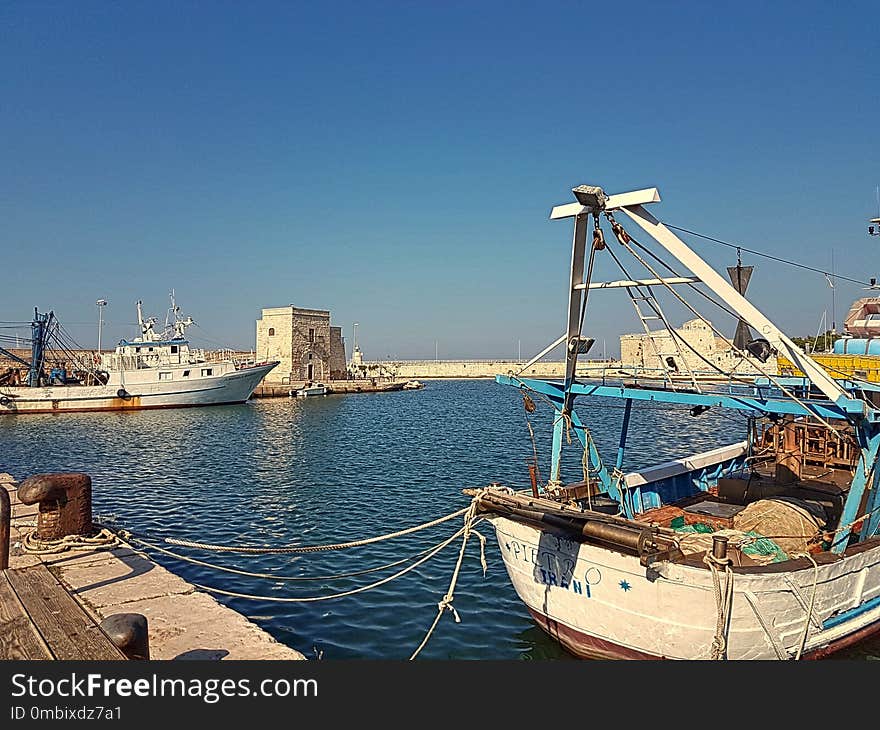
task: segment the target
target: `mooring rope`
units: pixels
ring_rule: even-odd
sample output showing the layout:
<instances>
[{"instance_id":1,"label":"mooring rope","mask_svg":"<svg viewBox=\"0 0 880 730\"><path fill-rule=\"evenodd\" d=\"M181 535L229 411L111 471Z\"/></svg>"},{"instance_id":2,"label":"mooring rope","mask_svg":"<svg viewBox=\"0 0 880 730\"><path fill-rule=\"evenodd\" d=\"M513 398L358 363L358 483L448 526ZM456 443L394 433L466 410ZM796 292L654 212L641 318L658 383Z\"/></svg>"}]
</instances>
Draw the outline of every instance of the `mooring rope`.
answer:
<instances>
[{"instance_id":1,"label":"mooring rope","mask_svg":"<svg viewBox=\"0 0 880 730\"><path fill-rule=\"evenodd\" d=\"M253 554L275 554L306 553L346 549L375 543L414 533L441 524L464 514L470 510L470 506L447 515L425 523L383 535L347 542L321 545L305 546L256 547L219 545L168 537L162 539L165 543L185 547L217 552L227 552Z\"/></svg>"},{"instance_id":2,"label":"mooring rope","mask_svg":"<svg viewBox=\"0 0 880 730\"><path fill-rule=\"evenodd\" d=\"M445 611L449 610L453 615L456 623L460 623L461 619L452 602L456 585L462 564L468 539L471 533L477 535L481 544L481 562L484 578L487 570L487 565L485 557L485 537L472 528L484 518L476 518L476 513L482 497L486 490L482 488L473 499L465 514L464 525L458 534L463 534L462 542L457 561L446 593L438 604L438 611L423 640L410 657L410 661L415 659L428 642Z\"/></svg>"},{"instance_id":3,"label":"mooring rope","mask_svg":"<svg viewBox=\"0 0 880 730\"><path fill-rule=\"evenodd\" d=\"M352 572L331 575L309 576L289 576L266 573L252 572L211 563L177 553L131 535L129 541L170 556L176 559L219 571L231 573L248 577L263 578L279 581L310 581L343 579L380 571L401 565L416 559L430 552L431 548L419 552L412 556L379 566Z\"/></svg>"},{"instance_id":4,"label":"mooring rope","mask_svg":"<svg viewBox=\"0 0 880 730\"><path fill-rule=\"evenodd\" d=\"M230 591L194 583L195 587L208 592L238 598L271 602L296 603L314 602L345 597L367 591L389 582L406 574L436 555L465 532L465 528L461 528L450 537L438 544L426 555L410 565L394 574L368 585L359 587L351 590L323 596L301 597L287 597L261 596Z\"/></svg>"},{"instance_id":5,"label":"mooring rope","mask_svg":"<svg viewBox=\"0 0 880 730\"><path fill-rule=\"evenodd\" d=\"M818 584L819 572L819 567L817 562L810 553L804 552L790 556L793 557L804 557L810 560L814 569L813 584L810 602L806 614L804 627L799 644L797 652L794 658L796 660L800 660L806 643L809 627L813 617L813 613Z\"/></svg>"},{"instance_id":6,"label":"mooring rope","mask_svg":"<svg viewBox=\"0 0 880 730\"><path fill-rule=\"evenodd\" d=\"M101 528L98 533L92 536L68 535L58 539L44 540L38 537L35 531L25 534L22 540L22 546L25 551L32 554L54 554L64 552L68 550L93 550L110 549L119 545L119 539L114 533L105 528Z\"/></svg>"},{"instance_id":7,"label":"mooring rope","mask_svg":"<svg viewBox=\"0 0 880 730\"><path fill-rule=\"evenodd\" d=\"M716 660L726 659L727 637L727 628L732 607L733 591L733 575L730 558L718 559L708 551L702 560L711 568L717 612L717 618L715 634L712 644L712 650L711 659ZM724 587L722 590L719 572L719 567L723 567L725 571Z\"/></svg>"}]
</instances>

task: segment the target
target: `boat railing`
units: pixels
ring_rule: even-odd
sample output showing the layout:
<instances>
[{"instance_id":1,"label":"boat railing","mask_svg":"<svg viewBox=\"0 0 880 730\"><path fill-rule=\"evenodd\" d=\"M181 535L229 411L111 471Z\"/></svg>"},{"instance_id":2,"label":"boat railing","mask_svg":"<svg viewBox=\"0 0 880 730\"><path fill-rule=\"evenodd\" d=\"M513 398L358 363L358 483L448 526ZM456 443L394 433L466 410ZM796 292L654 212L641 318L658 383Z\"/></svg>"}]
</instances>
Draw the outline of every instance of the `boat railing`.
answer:
<instances>
[{"instance_id":1,"label":"boat railing","mask_svg":"<svg viewBox=\"0 0 880 730\"><path fill-rule=\"evenodd\" d=\"M206 362L232 362L237 369L248 366L254 365L256 360L254 351L240 351L229 348L221 348L221 349L205 352L204 357Z\"/></svg>"}]
</instances>

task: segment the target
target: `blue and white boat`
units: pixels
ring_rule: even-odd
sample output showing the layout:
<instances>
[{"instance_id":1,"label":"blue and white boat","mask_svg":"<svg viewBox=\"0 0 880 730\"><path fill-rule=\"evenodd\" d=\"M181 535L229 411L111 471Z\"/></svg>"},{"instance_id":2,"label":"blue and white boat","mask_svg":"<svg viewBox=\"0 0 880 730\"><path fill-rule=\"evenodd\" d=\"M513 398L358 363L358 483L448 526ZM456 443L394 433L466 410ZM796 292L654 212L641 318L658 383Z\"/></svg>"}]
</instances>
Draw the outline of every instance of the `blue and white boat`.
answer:
<instances>
[{"instance_id":1,"label":"blue and white boat","mask_svg":"<svg viewBox=\"0 0 880 730\"><path fill-rule=\"evenodd\" d=\"M531 490L514 489L495 483L482 490L465 490L479 500L480 512L492 522L512 585L538 624L575 655L592 658L679 659L819 659L880 630L880 487L877 470L880 436L880 398L876 384L832 377L644 206L661 200L656 188L608 196L599 187L574 187L575 202L552 208L551 220L571 219L574 224L566 331L554 344L566 343L566 377L560 381L529 379L511 373L495 376L498 383L518 388L528 413L545 401L554 409L549 478L543 483L534 464ZM775 371L747 379L731 374L713 384L677 375L648 381L575 378L577 358L590 347L588 295L611 285L591 280L599 256L620 267L625 276L616 284L630 296L643 323L654 318L673 332L660 302L661 293L691 308L686 295L699 291L759 333L741 351L760 368L777 352L793 362L806 377L779 377ZM690 453L684 423L679 457L639 471L625 471L630 413L649 404L679 405L696 433L706 409L726 409L746 416L742 439L702 453ZM620 444L610 456L600 454L589 417L580 416L574 405L587 399L610 399L622 405ZM615 219L617 213L654 240L645 246ZM576 449L577 471L565 475L564 449Z\"/></svg>"}]
</instances>

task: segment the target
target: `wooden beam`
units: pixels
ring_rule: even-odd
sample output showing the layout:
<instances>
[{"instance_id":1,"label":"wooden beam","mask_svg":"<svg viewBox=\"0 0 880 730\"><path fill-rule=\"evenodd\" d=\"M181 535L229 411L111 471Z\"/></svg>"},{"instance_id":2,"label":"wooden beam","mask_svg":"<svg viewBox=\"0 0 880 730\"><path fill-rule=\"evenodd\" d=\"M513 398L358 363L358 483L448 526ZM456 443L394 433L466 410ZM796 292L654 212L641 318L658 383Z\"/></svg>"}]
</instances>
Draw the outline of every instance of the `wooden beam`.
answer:
<instances>
[{"instance_id":1,"label":"wooden beam","mask_svg":"<svg viewBox=\"0 0 880 730\"><path fill-rule=\"evenodd\" d=\"M43 640L56 660L122 660L127 659L102 630L43 563L25 568L6 571L8 581Z\"/></svg>"}]
</instances>

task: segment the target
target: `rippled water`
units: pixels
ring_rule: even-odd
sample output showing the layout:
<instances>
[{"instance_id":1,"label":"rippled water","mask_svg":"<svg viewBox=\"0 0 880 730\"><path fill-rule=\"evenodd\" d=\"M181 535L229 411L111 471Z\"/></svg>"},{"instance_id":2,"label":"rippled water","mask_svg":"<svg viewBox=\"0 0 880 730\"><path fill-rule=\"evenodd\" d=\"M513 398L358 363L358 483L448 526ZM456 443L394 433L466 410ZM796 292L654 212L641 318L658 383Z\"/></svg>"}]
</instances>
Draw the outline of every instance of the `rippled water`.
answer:
<instances>
[{"instance_id":1,"label":"rippled water","mask_svg":"<svg viewBox=\"0 0 880 730\"><path fill-rule=\"evenodd\" d=\"M468 505L461 489L496 481L523 488L528 482L526 459L533 453L520 396L513 388L482 381L429 381L423 390L299 399L267 399L236 406L98 414L32 415L0 418L0 469L20 479L38 472L83 471L93 476L94 512L140 534L226 544L314 544L346 541L382 534L438 517ZM315 602L278 602L269 598L313 597L348 591L387 576L396 569L335 580L286 580L237 576L156 554L157 561L192 582L267 599L217 597L309 657L404 659L420 644L448 584L460 545L458 540L433 559L399 579L356 595ZM482 524L489 570L483 577L477 540L470 544L455 594L460 624L447 612L421 656L425 658L505 659L570 658L536 626L510 586L490 525ZM456 531L458 520L411 536L346 551L280 556L239 556L178 550L210 562L280 577L306 578L350 573L413 556ZM696 419L679 410L658 407L633 410L627 469L743 438L745 420L736 414L711 410ZM593 424L595 438L605 454L615 454L622 411L617 403L581 399L578 411ZM538 411L531 416L542 470L548 471L550 413L539 401ZM847 658L880 657L878 642L850 649ZM580 478L579 448L572 446L566 466L569 480Z\"/></svg>"}]
</instances>

